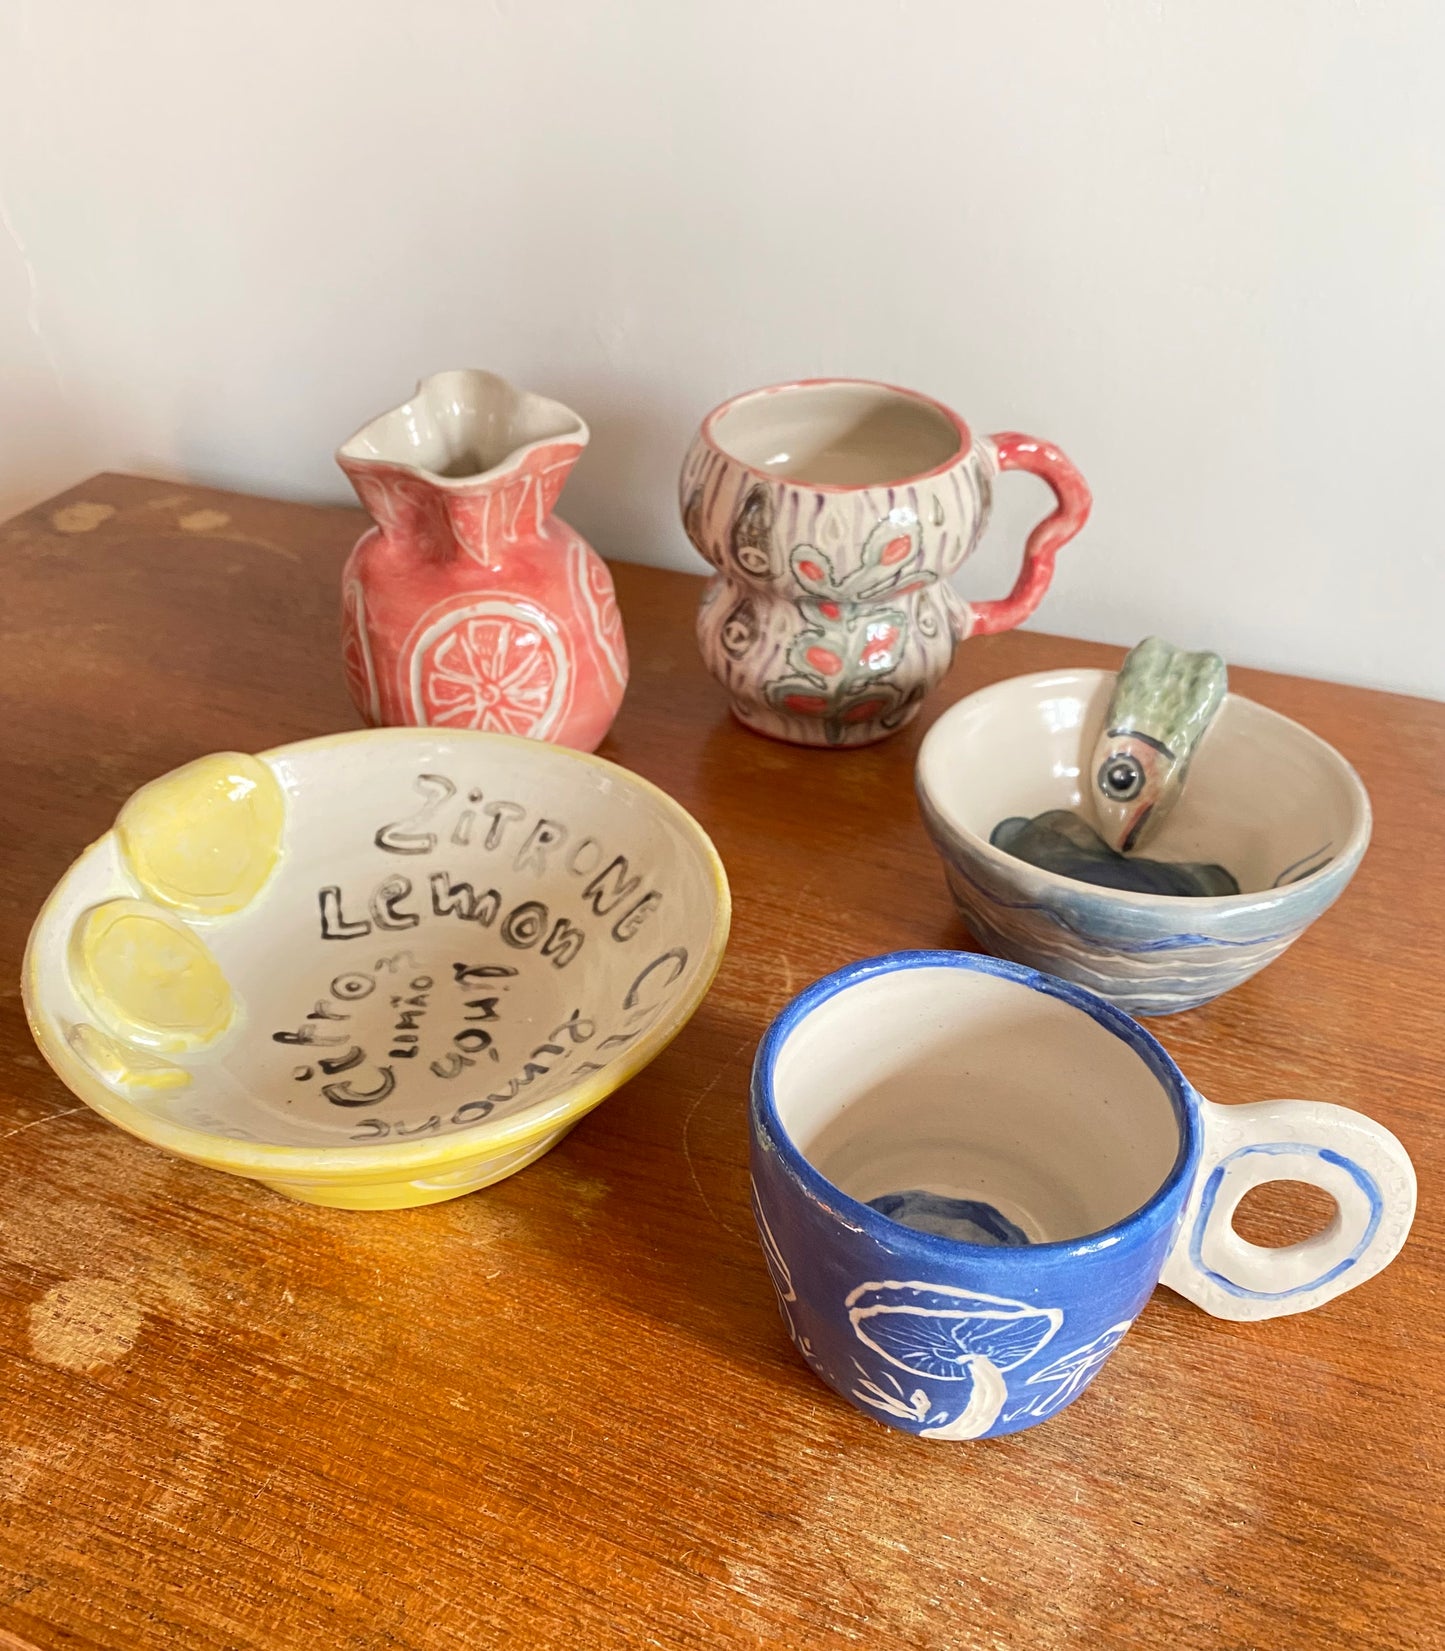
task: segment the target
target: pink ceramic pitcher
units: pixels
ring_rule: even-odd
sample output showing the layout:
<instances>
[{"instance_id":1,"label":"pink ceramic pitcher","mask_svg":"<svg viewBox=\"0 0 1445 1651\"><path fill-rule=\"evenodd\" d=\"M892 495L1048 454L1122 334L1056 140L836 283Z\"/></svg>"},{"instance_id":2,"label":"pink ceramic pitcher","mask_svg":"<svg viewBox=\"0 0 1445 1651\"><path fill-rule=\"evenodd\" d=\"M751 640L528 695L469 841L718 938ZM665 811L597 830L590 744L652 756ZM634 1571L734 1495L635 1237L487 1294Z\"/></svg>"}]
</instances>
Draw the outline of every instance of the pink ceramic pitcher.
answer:
<instances>
[{"instance_id":1,"label":"pink ceramic pitcher","mask_svg":"<svg viewBox=\"0 0 1445 1651\"><path fill-rule=\"evenodd\" d=\"M958 415L927 396L870 381L835 379L786 384L738 396L708 414L683 463L681 501L686 532L717 571L706 587L697 629L704 662L728 691L735 716L756 732L797 743L841 748L875 742L905 725L949 666L957 641L1014 627L1034 611L1049 585L1056 552L1083 527L1091 504L1085 481L1056 447L1016 432L977 439ZM948 582L985 531L995 479L1009 469L1031 471L1052 488L1058 507L1032 531L1012 593L1001 599L967 604Z\"/></svg>"},{"instance_id":2,"label":"pink ceramic pitcher","mask_svg":"<svg viewBox=\"0 0 1445 1651\"><path fill-rule=\"evenodd\" d=\"M590 752L599 744L614 719L627 682L627 652L609 570L584 539L551 511L590 434L581 417L559 403L515 389L495 374L452 370L425 379L412 400L368 423L338 450L338 461L377 525L359 540L343 573L343 652L348 685L359 711L370 725L451 726L528 736Z\"/></svg>"}]
</instances>

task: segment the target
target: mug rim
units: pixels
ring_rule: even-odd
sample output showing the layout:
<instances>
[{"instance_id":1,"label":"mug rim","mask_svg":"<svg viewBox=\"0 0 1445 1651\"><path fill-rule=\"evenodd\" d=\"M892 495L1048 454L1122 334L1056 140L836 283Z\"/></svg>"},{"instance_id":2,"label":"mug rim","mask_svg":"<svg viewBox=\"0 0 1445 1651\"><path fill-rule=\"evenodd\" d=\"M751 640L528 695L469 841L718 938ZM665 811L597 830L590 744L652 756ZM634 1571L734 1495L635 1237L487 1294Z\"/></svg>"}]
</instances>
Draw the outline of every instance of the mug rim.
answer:
<instances>
[{"instance_id":1,"label":"mug rim","mask_svg":"<svg viewBox=\"0 0 1445 1651\"><path fill-rule=\"evenodd\" d=\"M786 1170L812 1199L873 1241L896 1248L901 1242L941 1266L962 1257L1014 1265L1010 1258L1079 1259L1105 1250L1159 1222L1170 1200L1181 1190L1186 1197L1197 1170L1202 1148L1197 1095L1187 1078L1158 1040L1133 1018L1093 992L1030 967L985 954L939 949L916 949L888 953L850 963L810 984L779 1011L760 1040L751 1073L752 1129L773 1147ZM846 1193L813 1165L782 1124L777 1109L774 1078L778 1056L792 1030L825 1002L859 982L902 970L941 967L989 975L1022 985L1076 1008L1131 1047L1162 1085L1174 1112L1180 1139L1175 1159L1164 1179L1141 1205L1112 1224L1075 1238L1010 1247L980 1244L908 1227Z\"/></svg>"},{"instance_id":2,"label":"mug rim","mask_svg":"<svg viewBox=\"0 0 1445 1651\"><path fill-rule=\"evenodd\" d=\"M727 464L763 481L801 491L829 494L854 494L883 488L899 488L914 485L946 474L969 456L973 445L972 431L962 417L944 403L924 393L881 380L842 376L827 376L787 381L753 388L734 395L712 408L702 421L699 438L707 448ZM802 481L758 468L723 446L713 431L717 421L746 401L768 396L837 386L880 389L909 402L924 405L941 414L954 428L960 441L957 450L936 467L881 483L861 485Z\"/></svg>"}]
</instances>

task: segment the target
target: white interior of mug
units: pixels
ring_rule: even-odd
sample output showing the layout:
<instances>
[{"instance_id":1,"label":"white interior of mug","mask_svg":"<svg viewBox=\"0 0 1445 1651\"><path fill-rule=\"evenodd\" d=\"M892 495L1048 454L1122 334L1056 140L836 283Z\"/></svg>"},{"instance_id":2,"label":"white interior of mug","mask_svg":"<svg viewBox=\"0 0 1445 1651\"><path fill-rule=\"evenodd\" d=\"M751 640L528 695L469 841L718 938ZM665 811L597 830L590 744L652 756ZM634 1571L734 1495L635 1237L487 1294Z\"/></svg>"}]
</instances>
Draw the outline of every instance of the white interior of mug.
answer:
<instances>
[{"instance_id":1,"label":"white interior of mug","mask_svg":"<svg viewBox=\"0 0 1445 1651\"><path fill-rule=\"evenodd\" d=\"M724 453L752 469L806 485L861 487L899 484L944 466L963 452L966 441L957 423L936 403L887 386L859 381L831 381L761 391L738 398L715 414L707 426L710 437Z\"/></svg>"},{"instance_id":2,"label":"white interior of mug","mask_svg":"<svg viewBox=\"0 0 1445 1651\"><path fill-rule=\"evenodd\" d=\"M964 967L901 966L846 985L798 1018L778 1049L771 1079L779 1125L819 1175L850 1196L909 1226L972 1242L1005 1245L1075 1240L1105 1229L1138 1211L1166 1182L1181 1150L1181 1125L1167 1087L1131 1045L1078 1007L1014 980Z\"/></svg>"},{"instance_id":3,"label":"white interior of mug","mask_svg":"<svg viewBox=\"0 0 1445 1651\"><path fill-rule=\"evenodd\" d=\"M1250 700L1229 694L1194 757L1179 801L1142 853L1150 859L1220 863L1235 876L1242 892L1235 899L1285 886L1348 854L1361 853L1369 831L1369 806L1362 784L1338 752L1300 725ZM919 752L918 779L929 800L948 823L985 843L1002 820L1068 808L1091 820L1092 760L1115 680L1113 672L1083 670L1017 677L977 692L940 717Z\"/></svg>"}]
</instances>

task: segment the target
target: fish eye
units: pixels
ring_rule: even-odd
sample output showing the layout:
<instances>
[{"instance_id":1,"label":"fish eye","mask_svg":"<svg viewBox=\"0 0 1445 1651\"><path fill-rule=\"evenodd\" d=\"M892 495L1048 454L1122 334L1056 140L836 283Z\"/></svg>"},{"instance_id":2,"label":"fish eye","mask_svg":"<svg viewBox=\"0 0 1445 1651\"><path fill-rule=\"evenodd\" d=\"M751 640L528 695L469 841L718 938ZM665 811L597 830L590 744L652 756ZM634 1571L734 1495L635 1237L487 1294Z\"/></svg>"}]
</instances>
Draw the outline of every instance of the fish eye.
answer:
<instances>
[{"instance_id":1,"label":"fish eye","mask_svg":"<svg viewBox=\"0 0 1445 1651\"><path fill-rule=\"evenodd\" d=\"M1138 795L1144 785L1144 776L1138 763L1132 757L1120 755L1107 758L1098 773L1098 785L1105 796L1116 801L1129 801Z\"/></svg>"}]
</instances>

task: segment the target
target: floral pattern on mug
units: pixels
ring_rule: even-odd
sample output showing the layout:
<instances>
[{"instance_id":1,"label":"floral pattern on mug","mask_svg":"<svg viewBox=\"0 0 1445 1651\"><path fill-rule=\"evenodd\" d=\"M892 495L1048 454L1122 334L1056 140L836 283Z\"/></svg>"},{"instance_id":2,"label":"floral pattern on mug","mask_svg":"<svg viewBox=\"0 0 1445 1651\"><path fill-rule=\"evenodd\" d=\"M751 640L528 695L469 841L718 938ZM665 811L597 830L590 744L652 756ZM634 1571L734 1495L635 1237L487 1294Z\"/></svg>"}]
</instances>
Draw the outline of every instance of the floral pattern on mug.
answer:
<instances>
[{"instance_id":1,"label":"floral pattern on mug","mask_svg":"<svg viewBox=\"0 0 1445 1651\"><path fill-rule=\"evenodd\" d=\"M806 623L786 652L790 673L765 685L766 698L780 711L822 719L830 743L840 743L849 725L871 722L893 727L922 696L921 684L905 690L889 679L903 658L909 632L909 612L905 606L883 605L883 601L901 602L937 580L937 573L922 566L921 532L915 513L899 508L876 524L864 544L860 565L845 575L838 574L829 555L809 543L793 546L788 564L804 595L799 601Z\"/></svg>"},{"instance_id":2,"label":"floral pattern on mug","mask_svg":"<svg viewBox=\"0 0 1445 1651\"><path fill-rule=\"evenodd\" d=\"M888 384L856 379L817 379L769 386L733 397L706 415L684 458L677 494L687 537L716 572L703 593L696 633L705 663L727 692L735 716L752 731L801 745L846 749L884 739L905 725L949 668L957 641L1012 628L1034 611L1049 585L1056 553L1084 525L1089 491L1069 461L1051 444L1016 432L975 439L964 420L929 396ZM1040 476L1054 493L1057 507L1027 538L1021 568L1008 597L967 603L947 583L984 535L997 476L1015 468ZM724 624L746 595L755 600L756 629Z\"/></svg>"}]
</instances>

